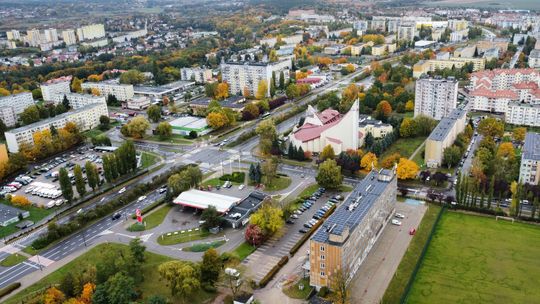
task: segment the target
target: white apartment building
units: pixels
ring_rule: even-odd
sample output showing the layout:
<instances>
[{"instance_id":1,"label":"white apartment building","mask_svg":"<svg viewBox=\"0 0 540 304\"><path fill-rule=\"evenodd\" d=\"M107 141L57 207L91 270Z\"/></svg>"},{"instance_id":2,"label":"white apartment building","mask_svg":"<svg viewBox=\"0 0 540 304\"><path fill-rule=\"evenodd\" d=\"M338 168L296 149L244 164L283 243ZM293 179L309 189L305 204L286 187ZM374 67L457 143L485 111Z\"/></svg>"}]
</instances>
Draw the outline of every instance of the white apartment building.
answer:
<instances>
[{"instance_id":1,"label":"white apartment building","mask_svg":"<svg viewBox=\"0 0 540 304\"><path fill-rule=\"evenodd\" d=\"M540 127L540 104L534 104L515 102L509 102L508 105L505 117L505 122L516 125L523 125L536 127Z\"/></svg>"},{"instance_id":2,"label":"white apartment building","mask_svg":"<svg viewBox=\"0 0 540 304\"><path fill-rule=\"evenodd\" d=\"M35 104L31 93L27 92L22 93L0 97L0 118L6 126L11 127L15 125L17 121L19 115L28 107Z\"/></svg>"},{"instance_id":3,"label":"white apartment building","mask_svg":"<svg viewBox=\"0 0 540 304\"><path fill-rule=\"evenodd\" d=\"M104 25L102 24L92 24L90 25L85 26L78 28L77 29L77 36L79 41L88 40L105 37L105 32Z\"/></svg>"},{"instance_id":4,"label":"white apartment building","mask_svg":"<svg viewBox=\"0 0 540 304\"><path fill-rule=\"evenodd\" d=\"M97 89L100 93L101 96L106 96L111 95L115 96L118 100L122 101L126 101L133 98L134 94L133 85L127 84L121 84L109 81L105 81L101 82L86 82L82 84L82 89L85 90Z\"/></svg>"},{"instance_id":5,"label":"white apartment building","mask_svg":"<svg viewBox=\"0 0 540 304\"><path fill-rule=\"evenodd\" d=\"M54 101L56 95L63 95L71 92L70 87L72 76L65 76L58 78L49 80L44 83L40 85L41 90L44 101Z\"/></svg>"},{"instance_id":6,"label":"white apartment building","mask_svg":"<svg viewBox=\"0 0 540 304\"><path fill-rule=\"evenodd\" d=\"M453 31L460 31L464 30L468 28L468 21L463 19L459 20L460 19L449 19L448 22L448 28L449 28Z\"/></svg>"},{"instance_id":7,"label":"white apartment building","mask_svg":"<svg viewBox=\"0 0 540 304\"><path fill-rule=\"evenodd\" d=\"M91 104L73 111L67 112L60 115L25 126L5 132L5 137L9 152L14 153L19 152L20 144L25 143L32 145L34 144L33 134L38 131L49 129L51 125L58 129L63 128L67 122L74 122L78 127L80 131L85 131L96 127L100 124L99 119L102 115L108 116L107 104L103 103L97 103L95 104Z\"/></svg>"},{"instance_id":8,"label":"white apartment building","mask_svg":"<svg viewBox=\"0 0 540 304\"><path fill-rule=\"evenodd\" d=\"M245 88L249 89L250 94L255 95L260 81L264 80L267 82L268 88L267 97L270 93L270 85L272 78L272 72L275 72L276 82L279 82L280 72L283 72L286 81L288 80L289 72L292 67L292 61L290 57L289 58L281 60L277 62L231 62L221 64L222 79L229 84L229 90L232 95L242 94Z\"/></svg>"},{"instance_id":9,"label":"white apartment building","mask_svg":"<svg viewBox=\"0 0 540 304\"><path fill-rule=\"evenodd\" d=\"M413 41L415 36L416 36L416 29L417 31L416 25L400 25L397 30L397 40L400 41Z\"/></svg>"},{"instance_id":10,"label":"white apartment building","mask_svg":"<svg viewBox=\"0 0 540 304\"><path fill-rule=\"evenodd\" d=\"M21 36L19 31L17 30L13 30L6 32L7 39L10 40L21 40Z\"/></svg>"},{"instance_id":11,"label":"white apartment building","mask_svg":"<svg viewBox=\"0 0 540 304\"><path fill-rule=\"evenodd\" d=\"M56 104L63 103L64 96L68 99L70 107L73 109L78 109L90 104L99 103L106 103L106 96L96 96L89 94L67 93L63 94L57 94L53 96L53 100L50 100Z\"/></svg>"},{"instance_id":12,"label":"white apartment building","mask_svg":"<svg viewBox=\"0 0 540 304\"><path fill-rule=\"evenodd\" d=\"M25 42L29 44L31 46L35 46L33 47L39 46L40 43L42 38L39 30L37 29L27 30L27 34L25 38Z\"/></svg>"},{"instance_id":13,"label":"white apartment building","mask_svg":"<svg viewBox=\"0 0 540 304\"><path fill-rule=\"evenodd\" d=\"M77 37L75 33L75 30L71 29L66 30L62 31L62 37L64 42L69 46L69 45L73 45L77 43Z\"/></svg>"},{"instance_id":14,"label":"white apartment building","mask_svg":"<svg viewBox=\"0 0 540 304\"><path fill-rule=\"evenodd\" d=\"M446 79L438 78L423 78L417 80L415 92L415 104L414 115L415 117L422 114L433 118L439 120L447 116L455 109L457 104L458 84L457 80L450 78Z\"/></svg>"},{"instance_id":15,"label":"white apartment building","mask_svg":"<svg viewBox=\"0 0 540 304\"><path fill-rule=\"evenodd\" d=\"M197 67L193 68L181 68L180 72L181 74L181 80L186 81L194 81L197 83L205 83L212 79L212 70L206 68Z\"/></svg>"},{"instance_id":16,"label":"white apartment building","mask_svg":"<svg viewBox=\"0 0 540 304\"><path fill-rule=\"evenodd\" d=\"M42 41L46 43L49 43L58 41L58 34L56 29L54 28L48 28L50 29L45 29L44 32Z\"/></svg>"},{"instance_id":17,"label":"white apartment building","mask_svg":"<svg viewBox=\"0 0 540 304\"><path fill-rule=\"evenodd\" d=\"M425 153L425 161L428 168L436 168L441 166L443 161L444 150L453 144L458 135L463 132L467 124L466 110L455 109L451 114L441 120L426 140Z\"/></svg>"},{"instance_id":18,"label":"white apartment building","mask_svg":"<svg viewBox=\"0 0 540 304\"><path fill-rule=\"evenodd\" d=\"M368 134L370 134L376 139L382 138L394 131L392 125L383 122L379 120L373 119L371 116L367 115L360 114L359 119L359 132L363 134L363 141Z\"/></svg>"},{"instance_id":19,"label":"white apartment building","mask_svg":"<svg viewBox=\"0 0 540 304\"><path fill-rule=\"evenodd\" d=\"M534 68L540 68L540 49L535 49L531 51L529 57L528 56L528 61L529 67Z\"/></svg>"},{"instance_id":20,"label":"white apartment building","mask_svg":"<svg viewBox=\"0 0 540 304\"><path fill-rule=\"evenodd\" d=\"M525 183L534 185L538 185L540 181L540 133L534 133L530 132L526 134L526 135L522 153L522 157L521 162L519 179L520 183Z\"/></svg>"}]
</instances>

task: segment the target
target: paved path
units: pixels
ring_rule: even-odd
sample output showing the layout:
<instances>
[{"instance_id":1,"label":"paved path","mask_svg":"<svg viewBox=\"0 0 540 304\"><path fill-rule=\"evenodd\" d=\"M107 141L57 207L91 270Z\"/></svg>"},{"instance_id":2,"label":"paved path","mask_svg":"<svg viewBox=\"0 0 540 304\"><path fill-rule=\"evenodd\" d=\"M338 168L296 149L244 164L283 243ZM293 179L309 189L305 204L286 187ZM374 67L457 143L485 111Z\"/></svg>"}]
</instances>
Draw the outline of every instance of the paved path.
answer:
<instances>
[{"instance_id":1,"label":"paved path","mask_svg":"<svg viewBox=\"0 0 540 304\"><path fill-rule=\"evenodd\" d=\"M419 153L424 146L425 146L426 140L424 140L420 146L413 152L409 158L409 160L411 160L415 157L417 153Z\"/></svg>"}]
</instances>

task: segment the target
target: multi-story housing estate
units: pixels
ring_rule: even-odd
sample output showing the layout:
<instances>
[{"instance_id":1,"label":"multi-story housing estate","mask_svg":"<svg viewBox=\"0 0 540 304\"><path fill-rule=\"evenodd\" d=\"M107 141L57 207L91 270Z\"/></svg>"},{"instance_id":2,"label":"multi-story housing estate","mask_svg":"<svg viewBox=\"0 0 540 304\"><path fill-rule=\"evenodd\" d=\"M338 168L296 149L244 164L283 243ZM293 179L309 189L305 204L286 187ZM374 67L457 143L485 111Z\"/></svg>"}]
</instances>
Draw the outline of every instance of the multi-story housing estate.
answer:
<instances>
[{"instance_id":1,"label":"multi-story housing estate","mask_svg":"<svg viewBox=\"0 0 540 304\"><path fill-rule=\"evenodd\" d=\"M360 182L346 199L314 234L310 241L309 261L310 265L310 284L318 289L322 287L331 287L332 276L339 270L346 276L347 284L354 277L359 268L382 233L385 226L391 218L395 208L397 189L397 178L395 170L380 169L379 171L372 171Z\"/></svg>"},{"instance_id":2,"label":"multi-story housing estate","mask_svg":"<svg viewBox=\"0 0 540 304\"><path fill-rule=\"evenodd\" d=\"M71 29L67 29L69 30L63 30L62 33L62 38L64 42L65 42L67 46L76 44L77 42L77 37L75 33L75 30Z\"/></svg>"},{"instance_id":3,"label":"multi-story housing estate","mask_svg":"<svg viewBox=\"0 0 540 304\"><path fill-rule=\"evenodd\" d=\"M423 115L439 120L447 116L456 108L458 91L458 82L453 78L444 79L439 77L440 78L421 78L416 81L415 96L415 101L414 116Z\"/></svg>"},{"instance_id":4,"label":"multi-story housing estate","mask_svg":"<svg viewBox=\"0 0 540 304\"><path fill-rule=\"evenodd\" d=\"M476 50L476 46L474 45L470 45L462 47L461 47L455 50L453 55L457 58L472 58L475 56Z\"/></svg>"},{"instance_id":5,"label":"multi-story housing estate","mask_svg":"<svg viewBox=\"0 0 540 304\"><path fill-rule=\"evenodd\" d=\"M374 16L370 23L370 29L372 30L386 32L386 17L384 17Z\"/></svg>"},{"instance_id":6,"label":"multi-story housing estate","mask_svg":"<svg viewBox=\"0 0 540 304\"><path fill-rule=\"evenodd\" d=\"M292 67L292 62L291 57L274 62L229 62L221 64L222 79L229 84L229 90L232 95L242 94L246 88L252 95L256 94L259 84L262 80L266 81L268 89L267 94L269 97L270 91L270 84L272 80L272 74L275 73L276 82L279 83L279 78L281 74L283 74L286 82L288 79L289 72Z\"/></svg>"},{"instance_id":7,"label":"multi-story housing estate","mask_svg":"<svg viewBox=\"0 0 540 304\"><path fill-rule=\"evenodd\" d=\"M393 128L391 124L385 123L379 120L373 119L368 115L360 114L359 121L359 132L363 134L363 140L369 133L376 139L382 138L393 131Z\"/></svg>"},{"instance_id":8,"label":"multi-story housing estate","mask_svg":"<svg viewBox=\"0 0 540 304\"><path fill-rule=\"evenodd\" d=\"M540 133L536 133L528 132L526 135L522 153L519 178L520 183L525 183L534 185L538 185L540 182Z\"/></svg>"},{"instance_id":9,"label":"multi-story housing estate","mask_svg":"<svg viewBox=\"0 0 540 304\"><path fill-rule=\"evenodd\" d=\"M31 93L27 92L22 93L0 97L0 118L6 126L11 127L17 123L18 117L26 108L30 106L35 104Z\"/></svg>"},{"instance_id":10,"label":"multi-story housing estate","mask_svg":"<svg viewBox=\"0 0 540 304\"><path fill-rule=\"evenodd\" d=\"M449 115L441 119L441 120L431 133L426 141L425 158L426 165L430 168L436 168L441 166L443 161L444 150L453 144L458 135L463 132L467 124L466 111L461 109L456 109Z\"/></svg>"},{"instance_id":11,"label":"multi-story housing estate","mask_svg":"<svg viewBox=\"0 0 540 304\"><path fill-rule=\"evenodd\" d=\"M6 32L7 39L10 40L21 40L21 35L19 31L17 30L13 30Z\"/></svg>"},{"instance_id":12,"label":"multi-story housing estate","mask_svg":"<svg viewBox=\"0 0 540 304\"><path fill-rule=\"evenodd\" d=\"M413 41L415 36L416 36L417 30L416 25L412 24L408 24L410 25L400 25L397 29L397 40L400 41Z\"/></svg>"},{"instance_id":13,"label":"multi-story housing estate","mask_svg":"<svg viewBox=\"0 0 540 304\"><path fill-rule=\"evenodd\" d=\"M528 58L528 63L529 67L534 68L540 68L540 49L535 49L531 51Z\"/></svg>"},{"instance_id":14,"label":"multi-story housing estate","mask_svg":"<svg viewBox=\"0 0 540 304\"><path fill-rule=\"evenodd\" d=\"M468 21L463 19L449 19L448 22L448 27L453 31L460 31L464 30L468 28Z\"/></svg>"},{"instance_id":15,"label":"multi-story housing estate","mask_svg":"<svg viewBox=\"0 0 540 304\"><path fill-rule=\"evenodd\" d=\"M196 67L194 68L181 68L180 72L181 76L181 80L188 81L194 81L197 83L205 83L211 80L212 78L212 70L206 68Z\"/></svg>"},{"instance_id":16,"label":"multi-story housing estate","mask_svg":"<svg viewBox=\"0 0 540 304\"><path fill-rule=\"evenodd\" d=\"M418 78L423 75L437 70L446 69L450 69L454 68L459 69L465 66L466 64L471 63L473 64L473 71L480 71L485 69L486 58L471 58L451 57L448 59L442 60L438 59L430 60L422 60L417 63L413 66L413 77Z\"/></svg>"},{"instance_id":17,"label":"multi-story housing estate","mask_svg":"<svg viewBox=\"0 0 540 304\"><path fill-rule=\"evenodd\" d=\"M57 94L53 96L52 102L58 104L63 102L65 96L69 102L70 107L73 109L78 109L90 104L97 103L106 103L106 96L96 96L89 94L67 93L63 94Z\"/></svg>"},{"instance_id":18,"label":"multi-story housing estate","mask_svg":"<svg viewBox=\"0 0 540 304\"><path fill-rule=\"evenodd\" d=\"M118 100L122 101L126 101L134 97L134 90L133 85L129 84L120 84L116 81L103 81L101 82L86 82L81 85L82 89L88 90L97 89L101 96L106 96L111 95L115 96Z\"/></svg>"},{"instance_id":19,"label":"multi-story housing estate","mask_svg":"<svg viewBox=\"0 0 540 304\"><path fill-rule=\"evenodd\" d=\"M54 101L56 95L63 95L71 92L70 87L72 76L65 76L49 80L41 84L40 87L42 95L44 101Z\"/></svg>"},{"instance_id":20,"label":"multi-story housing estate","mask_svg":"<svg viewBox=\"0 0 540 304\"><path fill-rule=\"evenodd\" d=\"M45 29L44 32L42 41L46 43L55 42L59 41L58 40L58 34L56 29L54 28L48 28L50 29Z\"/></svg>"},{"instance_id":21,"label":"multi-story housing estate","mask_svg":"<svg viewBox=\"0 0 540 304\"><path fill-rule=\"evenodd\" d=\"M96 103L94 104L90 104L81 108L61 114L57 116L5 132L6 143L7 143L9 152L14 153L19 153L20 145L24 143L32 146L34 142L33 135L35 132L45 130L53 126L57 129L63 128L68 122L74 122L78 127L80 131L85 131L97 127L100 123L99 118L103 115L108 116L108 112L106 103Z\"/></svg>"},{"instance_id":22,"label":"multi-story housing estate","mask_svg":"<svg viewBox=\"0 0 540 304\"><path fill-rule=\"evenodd\" d=\"M479 53L483 53L487 50L496 47L500 48L503 53L507 51L509 43L508 39L502 38L495 38L491 40L483 40L479 41L476 43L477 49Z\"/></svg>"},{"instance_id":23,"label":"multi-story housing estate","mask_svg":"<svg viewBox=\"0 0 540 304\"><path fill-rule=\"evenodd\" d=\"M102 24L90 24L92 25L83 26L79 28L77 28L77 36L79 41L90 40L105 37L105 32L104 25Z\"/></svg>"}]
</instances>

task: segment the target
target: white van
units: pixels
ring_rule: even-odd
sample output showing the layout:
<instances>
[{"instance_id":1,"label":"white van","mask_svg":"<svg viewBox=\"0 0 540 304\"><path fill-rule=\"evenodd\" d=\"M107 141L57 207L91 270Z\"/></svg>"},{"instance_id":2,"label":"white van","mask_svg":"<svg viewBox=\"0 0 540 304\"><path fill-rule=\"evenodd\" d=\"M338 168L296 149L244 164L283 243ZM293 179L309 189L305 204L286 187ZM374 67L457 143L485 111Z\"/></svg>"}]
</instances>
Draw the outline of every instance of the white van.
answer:
<instances>
[{"instance_id":1,"label":"white van","mask_svg":"<svg viewBox=\"0 0 540 304\"><path fill-rule=\"evenodd\" d=\"M53 200L54 201L49 201L51 202L47 203L46 208L49 209L55 206L56 202Z\"/></svg>"}]
</instances>

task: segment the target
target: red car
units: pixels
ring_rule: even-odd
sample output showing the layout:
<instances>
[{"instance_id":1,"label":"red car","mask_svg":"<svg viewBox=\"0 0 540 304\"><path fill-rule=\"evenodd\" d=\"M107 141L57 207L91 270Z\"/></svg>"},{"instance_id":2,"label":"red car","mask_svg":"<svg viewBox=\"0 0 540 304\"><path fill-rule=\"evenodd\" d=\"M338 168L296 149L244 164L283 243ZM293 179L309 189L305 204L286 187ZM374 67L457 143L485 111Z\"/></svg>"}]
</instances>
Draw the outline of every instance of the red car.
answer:
<instances>
[{"instance_id":1,"label":"red car","mask_svg":"<svg viewBox=\"0 0 540 304\"><path fill-rule=\"evenodd\" d=\"M416 231L416 229L415 228L411 228L409 231L410 236L411 235L415 235Z\"/></svg>"}]
</instances>

